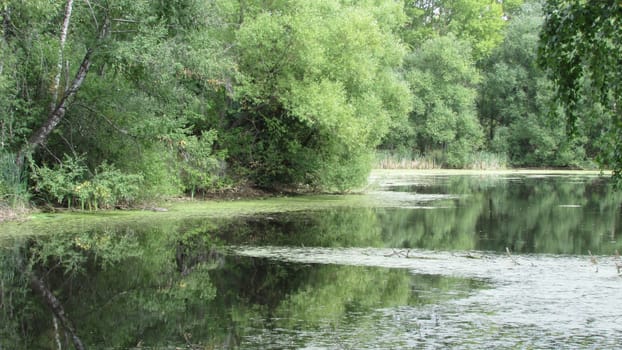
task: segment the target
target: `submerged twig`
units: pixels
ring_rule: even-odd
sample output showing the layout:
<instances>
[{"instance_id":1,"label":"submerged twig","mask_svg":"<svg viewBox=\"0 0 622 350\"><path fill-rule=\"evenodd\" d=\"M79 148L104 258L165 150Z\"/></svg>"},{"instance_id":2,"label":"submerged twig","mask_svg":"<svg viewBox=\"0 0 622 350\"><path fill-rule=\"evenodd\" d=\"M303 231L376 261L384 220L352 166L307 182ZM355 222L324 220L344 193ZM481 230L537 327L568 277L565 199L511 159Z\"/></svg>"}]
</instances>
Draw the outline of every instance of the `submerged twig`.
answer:
<instances>
[{"instance_id":1,"label":"submerged twig","mask_svg":"<svg viewBox=\"0 0 622 350\"><path fill-rule=\"evenodd\" d=\"M588 251L590 258L591 263L596 266L596 268L595 272L598 272L598 263L597 259L593 256L590 250L588 250Z\"/></svg>"},{"instance_id":2,"label":"submerged twig","mask_svg":"<svg viewBox=\"0 0 622 350\"><path fill-rule=\"evenodd\" d=\"M616 267L618 275L621 276L622 276L622 262L620 262L620 255L617 249L615 251L614 261L615 259L614 263Z\"/></svg>"},{"instance_id":3,"label":"submerged twig","mask_svg":"<svg viewBox=\"0 0 622 350\"><path fill-rule=\"evenodd\" d=\"M599 264L598 263L596 259L592 254L590 250L588 250L588 251L590 258L591 263L597 265L595 264Z\"/></svg>"},{"instance_id":4,"label":"submerged twig","mask_svg":"<svg viewBox=\"0 0 622 350\"><path fill-rule=\"evenodd\" d=\"M506 252L508 256L512 261L514 264L519 265L520 265L517 260L513 257L509 248L507 246L506 249L505 247L506 251Z\"/></svg>"}]
</instances>

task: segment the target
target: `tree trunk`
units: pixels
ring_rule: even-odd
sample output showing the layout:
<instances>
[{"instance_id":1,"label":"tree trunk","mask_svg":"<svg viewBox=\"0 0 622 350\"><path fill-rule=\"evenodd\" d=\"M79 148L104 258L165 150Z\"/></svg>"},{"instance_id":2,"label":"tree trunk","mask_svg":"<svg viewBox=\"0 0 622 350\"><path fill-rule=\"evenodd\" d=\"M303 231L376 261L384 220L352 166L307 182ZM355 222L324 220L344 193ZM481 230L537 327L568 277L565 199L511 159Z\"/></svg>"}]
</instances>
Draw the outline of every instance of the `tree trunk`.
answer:
<instances>
[{"instance_id":1,"label":"tree trunk","mask_svg":"<svg viewBox=\"0 0 622 350\"><path fill-rule=\"evenodd\" d=\"M44 123L29 139L20 149L17 154L16 160L16 164L20 169L23 165L25 156L32 152L46 141L50 134L62 119L67 111L69 100L73 98L79 90L87 75L91 65L91 57L94 49L89 47L71 83L64 93L61 99L52 107L47 119ZM66 31L69 23L73 1L68 0L65 15L61 37L61 50L67 35ZM99 34L98 40L102 40L108 35L108 21L105 21Z\"/></svg>"},{"instance_id":2,"label":"tree trunk","mask_svg":"<svg viewBox=\"0 0 622 350\"><path fill-rule=\"evenodd\" d=\"M87 75L89 69L91 65L91 61L92 49L88 49L74 78L70 87L66 91L54 110L49 114L47 119L43 125L31 136L26 144L22 147L18 153L16 162L20 169L23 164L23 157L34 150L45 142L52 131L59 123L66 113L68 101L75 96Z\"/></svg>"},{"instance_id":3,"label":"tree trunk","mask_svg":"<svg viewBox=\"0 0 622 350\"><path fill-rule=\"evenodd\" d=\"M53 322L55 339L56 345L58 350L62 350L62 344L61 342L59 329L58 322L58 318L55 316L53 316Z\"/></svg>"},{"instance_id":4,"label":"tree trunk","mask_svg":"<svg viewBox=\"0 0 622 350\"><path fill-rule=\"evenodd\" d=\"M58 53L57 70L51 88L52 96L50 108L50 112L53 112L56 107L57 99L58 101L59 88L63 62L63 54L70 20L73 6L73 0L68 0L66 5L65 12L61 33Z\"/></svg>"},{"instance_id":5,"label":"tree trunk","mask_svg":"<svg viewBox=\"0 0 622 350\"><path fill-rule=\"evenodd\" d=\"M73 325L66 313L63 306L53 293L48 288L43 278L39 278L34 270L28 267L20 251L16 257L16 266L23 276L27 276L31 290L36 293L49 308L52 312L55 322L58 321L66 333L68 333L73 343L76 350L85 350L85 347L80 338L79 338ZM26 252L31 245L30 243L26 245Z\"/></svg>"},{"instance_id":6,"label":"tree trunk","mask_svg":"<svg viewBox=\"0 0 622 350\"><path fill-rule=\"evenodd\" d=\"M2 8L2 32L3 40L8 41L8 39L7 39L11 33L11 8L7 5L9 4L4 4L4 8Z\"/></svg>"},{"instance_id":7,"label":"tree trunk","mask_svg":"<svg viewBox=\"0 0 622 350\"><path fill-rule=\"evenodd\" d=\"M73 80L71 85L59 102L54 110L51 112L46 121L30 138L28 142L30 148L35 148L43 144L53 129L55 128L66 113L68 100L72 98L77 93L85 78L91 65L91 59L92 49L89 49L85 55L81 64Z\"/></svg>"}]
</instances>

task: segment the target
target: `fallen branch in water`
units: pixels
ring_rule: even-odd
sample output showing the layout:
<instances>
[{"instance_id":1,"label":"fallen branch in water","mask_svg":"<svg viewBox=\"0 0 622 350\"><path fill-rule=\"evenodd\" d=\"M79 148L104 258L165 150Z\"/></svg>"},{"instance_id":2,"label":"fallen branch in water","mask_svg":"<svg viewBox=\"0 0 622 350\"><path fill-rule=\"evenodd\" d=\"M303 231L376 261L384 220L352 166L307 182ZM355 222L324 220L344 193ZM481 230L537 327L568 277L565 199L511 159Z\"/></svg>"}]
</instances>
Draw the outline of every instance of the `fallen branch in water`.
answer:
<instances>
[{"instance_id":1,"label":"fallen branch in water","mask_svg":"<svg viewBox=\"0 0 622 350\"><path fill-rule=\"evenodd\" d=\"M438 259L435 257L419 255L416 254L416 249L414 253L411 249L400 250L394 249L392 249L392 253L382 255L385 257L399 257L411 259ZM371 254L367 253L363 252L365 253L362 254L369 255Z\"/></svg>"},{"instance_id":2,"label":"fallen branch in water","mask_svg":"<svg viewBox=\"0 0 622 350\"><path fill-rule=\"evenodd\" d=\"M391 256L404 257L409 258L410 250L411 249L407 249L404 253L404 251L400 251L395 249L393 249L392 253L383 255L386 257L393 257Z\"/></svg>"},{"instance_id":3,"label":"fallen branch in water","mask_svg":"<svg viewBox=\"0 0 622 350\"><path fill-rule=\"evenodd\" d=\"M464 257L468 259L482 259L483 256L481 255L475 255L470 252L467 252L467 253Z\"/></svg>"}]
</instances>

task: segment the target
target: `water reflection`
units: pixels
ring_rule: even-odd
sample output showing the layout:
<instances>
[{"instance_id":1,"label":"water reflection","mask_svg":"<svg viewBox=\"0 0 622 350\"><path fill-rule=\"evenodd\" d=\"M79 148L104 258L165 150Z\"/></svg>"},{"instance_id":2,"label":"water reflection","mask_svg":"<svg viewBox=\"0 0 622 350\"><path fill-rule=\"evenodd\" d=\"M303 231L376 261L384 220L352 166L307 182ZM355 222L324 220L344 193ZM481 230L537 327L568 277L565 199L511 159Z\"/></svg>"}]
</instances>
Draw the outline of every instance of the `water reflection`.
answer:
<instances>
[{"instance_id":1,"label":"water reflection","mask_svg":"<svg viewBox=\"0 0 622 350\"><path fill-rule=\"evenodd\" d=\"M433 304L450 298L465 297L484 287L485 284L467 279L429 275L413 275L404 269L394 269L348 266L284 263L272 260L232 257L229 265L212 276L217 289L227 291L218 296L214 304L225 309L213 312L230 318L226 324L226 328L235 330L240 348L267 349L296 349L303 348L323 335L333 339L346 329L357 330L362 333L375 334L375 329L367 316L375 309Z\"/></svg>"},{"instance_id":2,"label":"water reflection","mask_svg":"<svg viewBox=\"0 0 622 350\"><path fill-rule=\"evenodd\" d=\"M607 347L613 343L598 334L604 330L616 341L622 339L615 312L622 305L612 252L622 247L617 238L622 197L598 177L462 176L422 176L398 179L365 197L371 204L215 220L211 218L158 221L157 225L120 225L6 240L0 248L0 349L49 349L72 348L77 336L86 348L104 349L209 348L287 349L310 348L378 348L464 346L512 347L524 340L527 347L560 347L566 344ZM504 252L506 246L516 253L544 253L548 255L519 255L520 266L498 252ZM234 246L271 247L262 254L245 255ZM400 252L412 249L427 249L416 260ZM475 260L466 250L493 251L478 254L492 258ZM598 256L598 263L591 265L588 251ZM573 256L548 256L561 253Z\"/></svg>"},{"instance_id":3,"label":"water reflection","mask_svg":"<svg viewBox=\"0 0 622 350\"><path fill-rule=\"evenodd\" d=\"M443 243L428 248L445 249L454 241L455 249L470 249L501 251L508 247L517 252L535 253L587 254L588 250L611 255L619 245L615 236L620 224L620 206L622 199L621 193L613 191L607 180L599 177L573 176L527 176L508 178L466 176L462 177L436 177L432 185L413 187L414 191L429 190L440 193L450 192L463 194L459 200L454 201L455 208L438 213L434 212L411 213L410 220L417 222L414 226L421 232L419 242L438 241ZM439 237L453 236L444 242ZM394 222L395 218L390 218L385 222ZM466 235L473 238L459 238ZM400 230L394 230L387 235Z\"/></svg>"},{"instance_id":4,"label":"water reflection","mask_svg":"<svg viewBox=\"0 0 622 350\"><path fill-rule=\"evenodd\" d=\"M59 234L13 241L13 247L5 247L2 256L1 283L2 307L0 317L0 348L53 349L59 341L63 347L71 348L76 338L87 348L106 349L155 348L301 348L321 334L339 329L373 330L373 323L365 316L376 309L406 306L421 306L470 295L487 284L470 279L432 275L413 275L405 269L291 263L223 254L222 243L213 237L220 227L198 222L193 225L187 224L147 230L95 231L78 234ZM39 281L57 301L50 301L48 295L29 288L33 280Z\"/></svg>"},{"instance_id":5,"label":"water reflection","mask_svg":"<svg viewBox=\"0 0 622 350\"><path fill-rule=\"evenodd\" d=\"M589 253L610 255L622 247L616 235L620 227L622 194L612 190L606 180L597 177L561 176L539 177L527 176L510 178L487 176L437 176L418 178L419 184L389 186L384 190L410 194L408 196L392 197L392 204L387 207L359 208L335 208L302 212L278 213L265 217L250 218L235 225L226 236L226 240L235 244L264 245L340 247L368 247L417 248L439 250L476 250L505 252L507 248L516 253L578 254L585 255ZM425 195L422 202L419 194L438 194L436 201Z\"/></svg>"}]
</instances>

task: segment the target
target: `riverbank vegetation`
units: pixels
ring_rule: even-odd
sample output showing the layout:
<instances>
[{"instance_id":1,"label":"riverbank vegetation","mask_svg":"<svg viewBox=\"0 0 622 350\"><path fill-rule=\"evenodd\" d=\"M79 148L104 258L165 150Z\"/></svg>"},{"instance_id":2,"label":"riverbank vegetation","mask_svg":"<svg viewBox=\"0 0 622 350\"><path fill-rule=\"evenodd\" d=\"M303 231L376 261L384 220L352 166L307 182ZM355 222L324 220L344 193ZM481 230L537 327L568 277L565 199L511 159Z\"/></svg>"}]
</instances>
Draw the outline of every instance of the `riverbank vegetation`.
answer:
<instances>
[{"instance_id":1,"label":"riverbank vegetation","mask_svg":"<svg viewBox=\"0 0 622 350\"><path fill-rule=\"evenodd\" d=\"M363 185L375 161L388 167L441 168L562 167L572 168L619 167L616 138L620 84L608 84L604 75L576 73L571 95L561 93L556 67L555 43L549 22L540 41L544 17L549 21L556 10L581 11L581 5L566 1L510 0L494 2L482 0L390 1L342 1L182 0L158 2L144 0L84 1L5 1L0 2L0 207L23 208L33 203L83 209L125 207L164 197L234 191L248 186L270 191L343 192ZM599 56L620 57L593 50L591 59L574 57L572 69L584 72L595 71ZM602 42L620 51L619 31L607 31L608 22L603 24ZM608 21L619 21L621 8L612 1ZM619 61L612 60L608 67L618 73ZM597 7L584 14L597 18ZM538 47L545 58L538 65Z\"/></svg>"}]
</instances>

